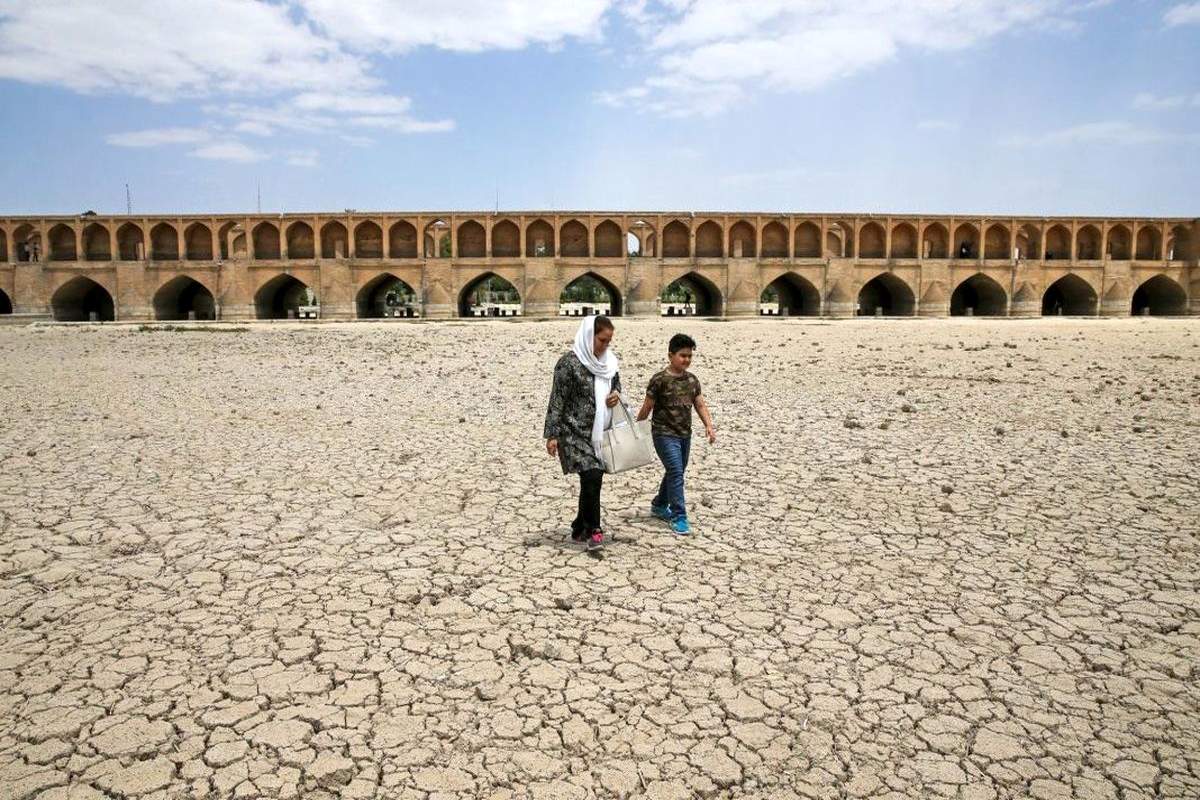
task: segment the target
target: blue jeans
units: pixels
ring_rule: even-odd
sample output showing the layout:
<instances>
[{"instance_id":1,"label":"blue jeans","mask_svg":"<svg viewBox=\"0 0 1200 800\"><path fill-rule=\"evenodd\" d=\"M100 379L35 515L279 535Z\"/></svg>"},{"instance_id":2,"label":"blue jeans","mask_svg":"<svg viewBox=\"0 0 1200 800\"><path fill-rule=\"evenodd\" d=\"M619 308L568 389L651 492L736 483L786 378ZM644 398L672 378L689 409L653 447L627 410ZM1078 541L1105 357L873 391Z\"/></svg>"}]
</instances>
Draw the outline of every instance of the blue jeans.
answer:
<instances>
[{"instance_id":1,"label":"blue jeans","mask_svg":"<svg viewBox=\"0 0 1200 800\"><path fill-rule=\"evenodd\" d=\"M666 435L654 434L652 438L655 449L665 469L658 493L652 502L655 506L667 506L673 517L686 517L686 509L684 487L684 474L689 460L691 437L685 438Z\"/></svg>"}]
</instances>

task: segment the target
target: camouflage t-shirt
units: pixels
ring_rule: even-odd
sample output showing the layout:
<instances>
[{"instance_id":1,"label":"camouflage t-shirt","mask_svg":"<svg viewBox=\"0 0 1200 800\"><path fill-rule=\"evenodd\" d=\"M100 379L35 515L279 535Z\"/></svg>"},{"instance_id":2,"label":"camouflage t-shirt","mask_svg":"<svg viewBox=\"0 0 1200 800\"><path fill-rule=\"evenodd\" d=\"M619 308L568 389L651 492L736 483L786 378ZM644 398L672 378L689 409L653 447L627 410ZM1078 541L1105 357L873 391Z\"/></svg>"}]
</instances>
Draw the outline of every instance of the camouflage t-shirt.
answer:
<instances>
[{"instance_id":1,"label":"camouflage t-shirt","mask_svg":"<svg viewBox=\"0 0 1200 800\"><path fill-rule=\"evenodd\" d=\"M701 393L700 383L694 375L686 371L681 375L673 375L665 369L651 377L647 390L647 396L653 399L652 426L652 434L686 438L691 436L692 409L695 400Z\"/></svg>"}]
</instances>

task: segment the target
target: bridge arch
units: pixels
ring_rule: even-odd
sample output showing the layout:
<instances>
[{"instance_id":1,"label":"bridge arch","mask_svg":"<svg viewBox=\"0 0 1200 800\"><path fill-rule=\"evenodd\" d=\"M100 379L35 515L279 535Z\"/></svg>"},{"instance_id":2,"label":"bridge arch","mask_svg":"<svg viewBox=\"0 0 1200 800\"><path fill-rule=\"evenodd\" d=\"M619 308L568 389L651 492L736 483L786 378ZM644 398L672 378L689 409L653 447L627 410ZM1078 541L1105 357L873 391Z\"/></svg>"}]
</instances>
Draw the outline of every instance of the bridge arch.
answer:
<instances>
[{"instance_id":1,"label":"bridge arch","mask_svg":"<svg viewBox=\"0 0 1200 800\"><path fill-rule=\"evenodd\" d=\"M1042 302L1042 316L1069 315L1067 316L1094 316L1097 308L1098 296L1096 291L1086 280L1075 274L1069 273L1055 280L1044 292Z\"/></svg>"},{"instance_id":2,"label":"bridge arch","mask_svg":"<svg viewBox=\"0 0 1200 800\"><path fill-rule=\"evenodd\" d=\"M594 232L595 244L595 257L610 258L616 257L621 258L627 256L626 239L619 224L610 219L602 220L596 227Z\"/></svg>"},{"instance_id":3,"label":"bridge arch","mask_svg":"<svg viewBox=\"0 0 1200 800\"><path fill-rule=\"evenodd\" d=\"M859 257L865 259L886 258L886 234L882 225L873 221L865 224L860 228L858 239L858 247Z\"/></svg>"},{"instance_id":4,"label":"bridge arch","mask_svg":"<svg viewBox=\"0 0 1200 800\"><path fill-rule=\"evenodd\" d=\"M15 262L22 263L33 261L44 257L42 247L42 235L29 224L21 224L13 232L13 239L12 246L14 251L13 256Z\"/></svg>"},{"instance_id":5,"label":"bridge arch","mask_svg":"<svg viewBox=\"0 0 1200 800\"><path fill-rule=\"evenodd\" d=\"M810 221L805 221L796 227L794 235L794 257L799 258L820 258L822 254L821 229L816 224Z\"/></svg>"},{"instance_id":6,"label":"bridge arch","mask_svg":"<svg viewBox=\"0 0 1200 800\"><path fill-rule=\"evenodd\" d=\"M96 321L113 321L115 317L115 308L112 296L106 287L86 276L75 276L58 287L51 297L52 316L57 321L89 321L95 316Z\"/></svg>"},{"instance_id":7,"label":"bridge arch","mask_svg":"<svg viewBox=\"0 0 1200 800\"><path fill-rule=\"evenodd\" d=\"M721 225L711 219L702 223L696 230L695 255L699 258L720 258L723 254L723 231Z\"/></svg>"},{"instance_id":8,"label":"bridge arch","mask_svg":"<svg viewBox=\"0 0 1200 800\"><path fill-rule=\"evenodd\" d=\"M607 316L621 316L623 303L620 290L610 281L596 272L589 271L567 282L560 294L559 300L561 313L563 304L570 303L577 306L594 302L598 305L604 302L608 305ZM598 296L604 294L603 298Z\"/></svg>"},{"instance_id":9,"label":"bridge arch","mask_svg":"<svg viewBox=\"0 0 1200 800\"><path fill-rule=\"evenodd\" d=\"M364 284L356 294L356 317L362 319L372 319L396 317L414 317L417 313L417 297L415 291L407 282L390 272L383 272Z\"/></svg>"},{"instance_id":10,"label":"bridge arch","mask_svg":"<svg viewBox=\"0 0 1200 800\"><path fill-rule=\"evenodd\" d=\"M951 295L950 310L951 316L966 316L969 308L973 316L1006 316L1008 311L1007 293L999 283L989 276L982 273L977 273L960 282Z\"/></svg>"},{"instance_id":11,"label":"bridge arch","mask_svg":"<svg viewBox=\"0 0 1200 800\"><path fill-rule=\"evenodd\" d=\"M1046 231L1044 260L1066 260L1071 258L1071 240L1069 231L1063 224L1055 224Z\"/></svg>"},{"instance_id":12,"label":"bridge arch","mask_svg":"<svg viewBox=\"0 0 1200 800\"><path fill-rule=\"evenodd\" d=\"M664 227L662 238L662 258L686 258L690 256L690 232L688 226L680 220L673 220Z\"/></svg>"},{"instance_id":13,"label":"bridge arch","mask_svg":"<svg viewBox=\"0 0 1200 800\"><path fill-rule=\"evenodd\" d=\"M256 317L261 320L282 319L298 316L297 308L307 303L307 284L295 277L286 273L277 275L265 282L255 294Z\"/></svg>"},{"instance_id":14,"label":"bridge arch","mask_svg":"<svg viewBox=\"0 0 1200 800\"><path fill-rule=\"evenodd\" d=\"M953 257L961 259L974 259L979 257L980 251L980 234L978 229L973 223L962 223L955 229L953 247Z\"/></svg>"},{"instance_id":15,"label":"bridge arch","mask_svg":"<svg viewBox=\"0 0 1200 800\"><path fill-rule=\"evenodd\" d=\"M186 228L184 232L185 252L187 260L194 260L209 261L213 260L212 232L208 225L200 222L194 222Z\"/></svg>"},{"instance_id":16,"label":"bridge arch","mask_svg":"<svg viewBox=\"0 0 1200 800\"><path fill-rule=\"evenodd\" d=\"M172 225L164 222L153 226L150 233L151 249L151 261L179 261L178 230Z\"/></svg>"},{"instance_id":17,"label":"bridge arch","mask_svg":"<svg viewBox=\"0 0 1200 800\"><path fill-rule=\"evenodd\" d=\"M13 305L9 296L1 287L0 290L0 315L13 314Z\"/></svg>"},{"instance_id":18,"label":"bridge arch","mask_svg":"<svg viewBox=\"0 0 1200 800\"><path fill-rule=\"evenodd\" d=\"M457 256L461 258L482 258L486 256L486 231L482 224L473 219L469 219L460 224L457 231Z\"/></svg>"},{"instance_id":19,"label":"bridge arch","mask_svg":"<svg viewBox=\"0 0 1200 800\"><path fill-rule=\"evenodd\" d=\"M554 257L556 253L555 240L555 231L552 225L545 220L539 218L530 223L526 228L525 243L525 257Z\"/></svg>"},{"instance_id":20,"label":"bridge arch","mask_svg":"<svg viewBox=\"0 0 1200 800\"><path fill-rule=\"evenodd\" d=\"M289 259L298 260L309 260L315 258L315 238L312 226L300 219L289 224L284 231Z\"/></svg>"},{"instance_id":21,"label":"bridge arch","mask_svg":"<svg viewBox=\"0 0 1200 800\"><path fill-rule=\"evenodd\" d=\"M521 235L517 224L511 220L504 219L496 222L492 229L492 256L502 258L519 258L521 254Z\"/></svg>"},{"instance_id":22,"label":"bridge arch","mask_svg":"<svg viewBox=\"0 0 1200 800\"><path fill-rule=\"evenodd\" d=\"M194 277L187 275L179 275L166 282L156 291L152 302L156 320L189 320L189 312L194 312L196 320L212 320L216 318L214 297L208 287Z\"/></svg>"},{"instance_id":23,"label":"bridge arch","mask_svg":"<svg viewBox=\"0 0 1200 800\"><path fill-rule=\"evenodd\" d=\"M764 290L764 295L773 290L776 296L781 316L819 316L821 308L820 294L818 290L809 280L794 272L787 272L772 281Z\"/></svg>"},{"instance_id":24,"label":"bridge arch","mask_svg":"<svg viewBox=\"0 0 1200 800\"><path fill-rule=\"evenodd\" d=\"M51 227L48 233L49 257L51 261L77 261L77 254L74 230L68 226L60 223Z\"/></svg>"},{"instance_id":25,"label":"bridge arch","mask_svg":"<svg viewBox=\"0 0 1200 800\"><path fill-rule=\"evenodd\" d=\"M331 220L322 226L320 233L321 243L321 258L326 259L345 258L349 253L349 234L345 225L336 220Z\"/></svg>"},{"instance_id":26,"label":"bridge arch","mask_svg":"<svg viewBox=\"0 0 1200 800\"><path fill-rule=\"evenodd\" d=\"M731 226L729 232L728 253L730 258L756 258L756 233L754 228L747 220L740 220Z\"/></svg>"},{"instance_id":27,"label":"bridge arch","mask_svg":"<svg viewBox=\"0 0 1200 800\"><path fill-rule=\"evenodd\" d=\"M395 259L402 258L417 258L419 252L417 231L413 224L405 220L399 220L389 228L389 257Z\"/></svg>"},{"instance_id":28,"label":"bridge arch","mask_svg":"<svg viewBox=\"0 0 1200 800\"><path fill-rule=\"evenodd\" d=\"M1076 260L1101 260L1101 235L1099 230L1096 226L1089 224L1079 228L1076 239Z\"/></svg>"},{"instance_id":29,"label":"bridge arch","mask_svg":"<svg viewBox=\"0 0 1200 800\"><path fill-rule=\"evenodd\" d=\"M884 272L864 283L858 294L858 316L913 316L916 308L915 293L908 283L893 273Z\"/></svg>"},{"instance_id":30,"label":"bridge arch","mask_svg":"<svg viewBox=\"0 0 1200 800\"><path fill-rule=\"evenodd\" d=\"M774 220L767 223L762 229L761 257L767 259L788 257L788 242L789 236L787 227L780 222Z\"/></svg>"},{"instance_id":31,"label":"bridge arch","mask_svg":"<svg viewBox=\"0 0 1200 800\"><path fill-rule=\"evenodd\" d=\"M723 315L724 299L717 285L700 273L693 271L685 274L667 284L660 293L660 315L665 316L688 315L703 316L719 316Z\"/></svg>"},{"instance_id":32,"label":"bridge arch","mask_svg":"<svg viewBox=\"0 0 1200 800\"><path fill-rule=\"evenodd\" d=\"M1010 259L1012 255L1010 247L1010 229L1002 223L993 223L986 229L984 244L984 260L991 260Z\"/></svg>"},{"instance_id":33,"label":"bridge arch","mask_svg":"<svg viewBox=\"0 0 1200 800\"><path fill-rule=\"evenodd\" d=\"M907 259L916 258L918 250L916 228L908 222L902 222L895 225L892 230L891 250L890 257L898 259Z\"/></svg>"},{"instance_id":34,"label":"bridge arch","mask_svg":"<svg viewBox=\"0 0 1200 800\"><path fill-rule=\"evenodd\" d=\"M354 229L355 259L381 259L383 255L383 232L381 227L375 222L371 220L366 220L359 223Z\"/></svg>"},{"instance_id":35,"label":"bridge arch","mask_svg":"<svg viewBox=\"0 0 1200 800\"><path fill-rule=\"evenodd\" d=\"M937 259L945 259L949 257L949 235L946 227L940 223L935 222L925 226L922 235L922 258Z\"/></svg>"},{"instance_id":36,"label":"bridge arch","mask_svg":"<svg viewBox=\"0 0 1200 800\"><path fill-rule=\"evenodd\" d=\"M489 271L479 275L464 285L458 296L458 317L468 318L479 316L509 316L498 305L516 305L515 315L520 315L523 307L523 302L519 292L513 283L505 277Z\"/></svg>"},{"instance_id":37,"label":"bridge arch","mask_svg":"<svg viewBox=\"0 0 1200 800\"><path fill-rule=\"evenodd\" d=\"M1148 315L1153 316L1174 316L1187 314L1187 295L1182 286L1170 277L1161 274L1152 277L1140 284L1133 294L1131 305L1131 311L1134 316Z\"/></svg>"},{"instance_id":38,"label":"bridge arch","mask_svg":"<svg viewBox=\"0 0 1200 800\"><path fill-rule=\"evenodd\" d=\"M144 232L141 227L131 222L126 222L119 227L117 231L118 259L122 261L141 261L145 248Z\"/></svg>"},{"instance_id":39,"label":"bridge arch","mask_svg":"<svg viewBox=\"0 0 1200 800\"><path fill-rule=\"evenodd\" d=\"M559 236L559 255L565 257L575 257L584 258L588 257L590 251L589 242L589 234L587 226L577 219L570 219L560 227Z\"/></svg>"},{"instance_id":40,"label":"bridge arch","mask_svg":"<svg viewBox=\"0 0 1200 800\"><path fill-rule=\"evenodd\" d=\"M1138 232L1136 240L1136 260L1162 260L1161 239L1161 233L1157 226L1149 225L1143 225Z\"/></svg>"},{"instance_id":41,"label":"bridge arch","mask_svg":"<svg viewBox=\"0 0 1200 800\"><path fill-rule=\"evenodd\" d=\"M1017 230L1016 245L1018 257L1027 260L1037 260L1041 259L1040 233L1037 227L1031 224L1024 224Z\"/></svg>"},{"instance_id":42,"label":"bridge arch","mask_svg":"<svg viewBox=\"0 0 1200 800\"><path fill-rule=\"evenodd\" d=\"M85 226L82 233L83 255L84 260L91 261L111 261L110 235L107 228L99 223L94 222Z\"/></svg>"},{"instance_id":43,"label":"bridge arch","mask_svg":"<svg viewBox=\"0 0 1200 800\"><path fill-rule=\"evenodd\" d=\"M1168 241L1168 261L1189 261L1192 256L1192 246L1191 233L1187 227L1179 225L1171 229Z\"/></svg>"},{"instance_id":44,"label":"bridge arch","mask_svg":"<svg viewBox=\"0 0 1200 800\"><path fill-rule=\"evenodd\" d=\"M271 222L263 221L253 228L252 235L255 260L279 260L281 254L279 229Z\"/></svg>"},{"instance_id":45,"label":"bridge arch","mask_svg":"<svg viewBox=\"0 0 1200 800\"><path fill-rule=\"evenodd\" d=\"M1106 252L1111 260L1131 260L1132 254L1132 238L1129 228L1121 223L1108 230Z\"/></svg>"}]
</instances>

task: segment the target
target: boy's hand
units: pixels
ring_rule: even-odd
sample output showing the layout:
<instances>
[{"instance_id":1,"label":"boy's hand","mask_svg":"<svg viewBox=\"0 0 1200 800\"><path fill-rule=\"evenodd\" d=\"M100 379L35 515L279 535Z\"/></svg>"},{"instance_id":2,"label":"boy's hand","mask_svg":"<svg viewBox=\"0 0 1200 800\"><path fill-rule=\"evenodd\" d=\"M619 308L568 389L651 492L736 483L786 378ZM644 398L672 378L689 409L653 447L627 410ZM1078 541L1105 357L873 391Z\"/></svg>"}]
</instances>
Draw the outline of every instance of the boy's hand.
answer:
<instances>
[{"instance_id":1,"label":"boy's hand","mask_svg":"<svg viewBox=\"0 0 1200 800\"><path fill-rule=\"evenodd\" d=\"M706 428L706 433L710 444L715 444L716 440L716 430L715 426L710 426Z\"/></svg>"},{"instance_id":2,"label":"boy's hand","mask_svg":"<svg viewBox=\"0 0 1200 800\"><path fill-rule=\"evenodd\" d=\"M549 455L556 457L557 453L558 446L557 439L552 438L546 440L546 449Z\"/></svg>"},{"instance_id":3,"label":"boy's hand","mask_svg":"<svg viewBox=\"0 0 1200 800\"><path fill-rule=\"evenodd\" d=\"M611 392L606 398L606 404L608 408L613 408L619 401L620 397L619 393L615 392Z\"/></svg>"}]
</instances>

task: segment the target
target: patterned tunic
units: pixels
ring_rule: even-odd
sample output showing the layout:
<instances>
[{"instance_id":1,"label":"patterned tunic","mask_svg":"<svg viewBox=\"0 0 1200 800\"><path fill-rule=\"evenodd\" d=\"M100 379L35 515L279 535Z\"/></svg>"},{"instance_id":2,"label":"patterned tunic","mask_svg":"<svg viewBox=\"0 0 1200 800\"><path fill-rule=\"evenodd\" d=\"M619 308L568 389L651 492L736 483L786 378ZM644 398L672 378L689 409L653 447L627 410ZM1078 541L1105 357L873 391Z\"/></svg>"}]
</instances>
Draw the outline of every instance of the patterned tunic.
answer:
<instances>
[{"instance_id":1,"label":"patterned tunic","mask_svg":"<svg viewBox=\"0 0 1200 800\"><path fill-rule=\"evenodd\" d=\"M591 434L595 414L594 377L573 352L568 352L559 359L554 370L553 384L545 420L544 439L557 438L559 459L564 473L577 473L594 469L604 470L603 462L594 453L591 442ZM618 373L613 377L611 391L622 391Z\"/></svg>"}]
</instances>

